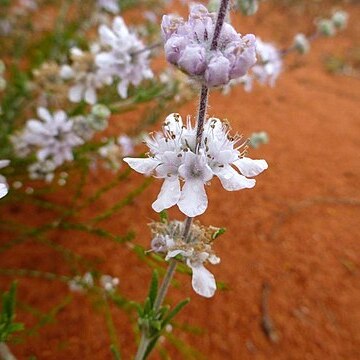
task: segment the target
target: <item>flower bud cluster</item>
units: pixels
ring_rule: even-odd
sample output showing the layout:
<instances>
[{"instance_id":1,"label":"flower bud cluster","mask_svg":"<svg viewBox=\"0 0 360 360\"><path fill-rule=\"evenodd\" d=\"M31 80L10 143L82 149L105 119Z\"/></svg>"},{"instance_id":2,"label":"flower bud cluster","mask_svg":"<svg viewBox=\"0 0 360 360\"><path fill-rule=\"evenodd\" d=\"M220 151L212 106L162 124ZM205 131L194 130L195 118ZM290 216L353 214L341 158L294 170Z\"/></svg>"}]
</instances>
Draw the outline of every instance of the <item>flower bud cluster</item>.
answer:
<instances>
[{"instance_id":1,"label":"flower bud cluster","mask_svg":"<svg viewBox=\"0 0 360 360\"><path fill-rule=\"evenodd\" d=\"M326 37L330 37L335 35L337 31L337 30L341 30L345 28L347 26L348 18L349 17L348 13L344 11L339 10L335 12L334 12L331 18L329 19L320 19L317 23L317 30L319 34Z\"/></svg>"},{"instance_id":2,"label":"flower bud cluster","mask_svg":"<svg viewBox=\"0 0 360 360\"><path fill-rule=\"evenodd\" d=\"M216 284L214 276L202 265L207 262L213 264L217 264L221 261L214 253L212 249L212 243L219 229L211 226L207 227L202 225L197 221L192 224L186 238L182 235L184 234L185 222L175 221L166 222L154 222L150 224L153 238L151 244L152 250L159 253L166 253L165 259L168 260L172 258L179 257L192 269L192 285L195 292L204 297L212 297L216 290Z\"/></svg>"},{"instance_id":3,"label":"flower bud cluster","mask_svg":"<svg viewBox=\"0 0 360 360\"><path fill-rule=\"evenodd\" d=\"M241 37L229 23L224 23L219 39L217 49L212 49L212 42L216 21L216 13L209 13L207 9L202 5L197 4L191 6L189 17L187 21L181 18L170 15L164 15L161 26L163 36L165 43L164 47L166 59L171 63L175 65L190 76L209 87L213 87L226 85L230 80L243 76L256 61L255 48L255 36L250 34Z\"/></svg>"},{"instance_id":4,"label":"flower bud cluster","mask_svg":"<svg viewBox=\"0 0 360 360\"><path fill-rule=\"evenodd\" d=\"M152 205L153 209L158 212L176 205L187 216L194 217L204 213L208 205L208 201L205 186L214 176L218 177L222 185L226 190L231 191L255 187L256 180L247 178L256 176L268 167L265 160L255 160L245 157L247 141L241 141L241 136L230 136L229 124L213 117L206 121L200 144L197 146L196 131L192 126L189 116L186 125L183 124L181 116L175 113L169 115L164 122L162 133L156 133L144 140L150 151L148 158L125 158L124 161L128 163L131 168L140 173L147 175L153 175L158 178L163 178L164 182L156 201ZM180 189L180 179L185 183Z\"/></svg>"},{"instance_id":5,"label":"flower bud cluster","mask_svg":"<svg viewBox=\"0 0 360 360\"><path fill-rule=\"evenodd\" d=\"M310 50L310 42L306 36L307 35L301 34L303 33L299 33L295 35L293 42L293 46L296 51L301 54L305 54L309 52Z\"/></svg>"}]
</instances>

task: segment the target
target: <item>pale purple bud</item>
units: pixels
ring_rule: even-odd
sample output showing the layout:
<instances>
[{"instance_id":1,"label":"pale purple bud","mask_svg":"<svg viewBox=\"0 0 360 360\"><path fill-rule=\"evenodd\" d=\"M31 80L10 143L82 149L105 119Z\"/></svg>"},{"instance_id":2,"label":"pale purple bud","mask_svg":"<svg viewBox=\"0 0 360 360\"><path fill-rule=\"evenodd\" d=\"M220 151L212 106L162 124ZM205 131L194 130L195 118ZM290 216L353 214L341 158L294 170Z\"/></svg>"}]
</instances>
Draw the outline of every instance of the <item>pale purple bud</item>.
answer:
<instances>
[{"instance_id":1,"label":"pale purple bud","mask_svg":"<svg viewBox=\"0 0 360 360\"><path fill-rule=\"evenodd\" d=\"M229 46L229 52L225 51L225 56L229 57L231 53L235 57L231 59L231 68L229 76L233 79L244 76L247 72L256 62L256 48L255 44L256 40L254 35L251 34L244 36L244 37L237 47L233 42L232 46L234 47Z\"/></svg>"},{"instance_id":2,"label":"pale purple bud","mask_svg":"<svg viewBox=\"0 0 360 360\"><path fill-rule=\"evenodd\" d=\"M219 86L227 84L229 81L230 61L222 55L220 51L217 51L214 55L210 60L207 68L205 72L205 80L208 86L211 87Z\"/></svg>"},{"instance_id":3,"label":"pale purple bud","mask_svg":"<svg viewBox=\"0 0 360 360\"><path fill-rule=\"evenodd\" d=\"M188 45L184 50L181 55L178 62L178 66L184 71L191 75L202 75L206 67L206 58L205 60L206 53L204 48L200 46L194 45Z\"/></svg>"},{"instance_id":4,"label":"pale purple bud","mask_svg":"<svg viewBox=\"0 0 360 360\"><path fill-rule=\"evenodd\" d=\"M183 20L173 15L164 15L162 19L161 27L162 35L164 39L164 41L167 41L171 36L183 22Z\"/></svg>"},{"instance_id":5,"label":"pale purple bud","mask_svg":"<svg viewBox=\"0 0 360 360\"><path fill-rule=\"evenodd\" d=\"M166 42L164 46L165 56L168 62L172 64L177 64L179 60L181 53L185 48L187 44L187 40L183 37L177 36L173 36Z\"/></svg>"}]
</instances>

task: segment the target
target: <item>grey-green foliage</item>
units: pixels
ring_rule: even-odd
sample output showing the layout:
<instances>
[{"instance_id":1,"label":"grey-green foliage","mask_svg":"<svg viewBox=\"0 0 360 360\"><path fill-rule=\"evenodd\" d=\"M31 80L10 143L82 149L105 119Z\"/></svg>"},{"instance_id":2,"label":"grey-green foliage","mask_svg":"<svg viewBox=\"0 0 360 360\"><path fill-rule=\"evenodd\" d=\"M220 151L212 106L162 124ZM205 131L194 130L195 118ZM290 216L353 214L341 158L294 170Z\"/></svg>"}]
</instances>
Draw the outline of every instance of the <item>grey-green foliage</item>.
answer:
<instances>
[{"instance_id":1,"label":"grey-green foliage","mask_svg":"<svg viewBox=\"0 0 360 360\"><path fill-rule=\"evenodd\" d=\"M3 293L2 298L2 305L0 317L0 342L6 342L13 333L20 331L24 329L23 323L14 322L15 316L16 289L16 283L14 282L11 286L9 291Z\"/></svg>"},{"instance_id":2,"label":"grey-green foliage","mask_svg":"<svg viewBox=\"0 0 360 360\"><path fill-rule=\"evenodd\" d=\"M154 270L148 295L143 306L138 304L137 307L139 318L138 322L141 332L146 334L149 342L145 358L149 355L166 326L181 310L185 305L189 303L190 299L186 299L180 302L172 309L168 306L164 306L156 307L156 300L159 288L158 274L157 270Z\"/></svg>"}]
</instances>

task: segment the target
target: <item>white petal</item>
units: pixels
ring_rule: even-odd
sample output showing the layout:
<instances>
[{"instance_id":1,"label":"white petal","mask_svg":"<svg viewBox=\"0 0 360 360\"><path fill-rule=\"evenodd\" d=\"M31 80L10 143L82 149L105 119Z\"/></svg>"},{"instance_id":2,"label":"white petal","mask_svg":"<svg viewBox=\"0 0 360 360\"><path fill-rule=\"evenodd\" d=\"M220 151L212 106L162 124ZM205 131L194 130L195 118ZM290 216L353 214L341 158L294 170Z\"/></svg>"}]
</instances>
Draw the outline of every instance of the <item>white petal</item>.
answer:
<instances>
[{"instance_id":1,"label":"white petal","mask_svg":"<svg viewBox=\"0 0 360 360\"><path fill-rule=\"evenodd\" d=\"M204 213L208 205L208 201L204 186L204 183L200 180L187 180L184 185L182 190L180 199L178 203L178 206L181 212L190 217L195 217Z\"/></svg>"},{"instance_id":2,"label":"white petal","mask_svg":"<svg viewBox=\"0 0 360 360\"><path fill-rule=\"evenodd\" d=\"M95 89L92 87L90 87L86 89L85 94L85 100L88 104L92 104L92 105L96 103L97 99L97 97Z\"/></svg>"},{"instance_id":3,"label":"white petal","mask_svg":"<svg viewBox=\"0 0 360 360\"><path fill-rule=\"evenodd\" d=\"M116 35L105 25L101 25L99 29L99 33L101 40L101 41L107 45L111 45L115 43L116 43Z\"/></svg>"},{"instance_id":4,"label":"white petal","mask_svg":"<svg viewBox=\"0 0 360 360\"><path fill-rule=\"evenodd\" d=\"M77 103L81 101L83 96L84 86L81 84L77 84L70 88L68 96L70 101L73 102Z\"/></svg>"},{"instance_id":5,"label":"white petal","mask_svg":"<svg viewBox=\"0 0 360 360\"><path fill-rule=\"evenodd\" d=\"M192 270L192 286L195 292L200 295L204 297L209 298L213 296L216 290L216 282L213 274L206 269L203 265L197 266L192 266L190 262L188 262L188 266L190 266Z\"/></svg>"},{"instance_id":6,"label":"white petal","mask_svg":"<svg viewBox=\"0 0 360 360\"><path fill-rule=\"evenodd\" d=\"M142 174L150 175L155 169L159 164L159 161L156 160L152 158L124 158L123 161L124 161L134 170Z\"/></svg>"},{"instance_id":7,"label":"white petal","mask_svg":"<svg viewBox=\"0 0 360 360\"><path fill-rule=\"evenodd\" d=\"M8 192L8 186L7 188L6 184L0 183L0 198L4 197Z\"/></svg>"},{"instance_id":8,"label":"white petal","mask_svg":"<svg viewBox=\"0 0 360 360\"><path fill-rule=\"evenodd\" d=\"M63 65L60 70L60 76L62 79L67 80L71 79L75 74L72 68L68 65Z\"/></svg>"},{"instance_id":9,"label":"white petal","mask_svg":"<svg viewBox=\"0 0 360 360\"><path fill-rule=\"evenodd\" d=\"M3 168L9 165L10 164L10 160L0 160L0 168Z\"/></svg>"},{"instance_id":10,"label":"white petal","mask_svg":"<svg viewBox=\"0 0 360 360\"><path fill-rule=\"evenodd\" d=\"M253 179L249 179L244 176L239 174L238 172L229 165L225 165L225 166L214 171L215 175L220 179L221 183L225 190L230 191L235 191L240 190L246 188L253 188L257 182Z\"/></svg>"},{"instance_id":11,"label":"white petal","mask_svg":"<svg viewBox=\"0 0 360 360\"><path fill-rule=\"evenodd\" d=\"M257 175L259 174L268 168L268 163L264 160L255 160L245 157L240 159L239 159L233 163L240 171L244 176L252 177Z\"/></svg>"},{"instance_id":12,"label":"white petal","mask_svg":"<svg viewBox=\"0 0 360 360\"><path fill-rule=\"evenodd\" d=\"M162 210L167 209L175 205L179 201L181 193L180 188L180 182L178 178L174 176L175 177L171 177L165 178L159 194L156 201L152 204L152 208L157 212L161 212Z\"/></svg>"},{"instance_id":13,"label":"white petal","mask_svg":"<svg viewBox=\"0 0 360 360\"><path fill-rule=\"evenodd\" d=\"M47 122L51 122L52 121L52 117L50 113L46 108L40 107L38 108L37 109L37 113L40 119L41 119Z\"/></svg>"},{"instance_id":14,"label":"white petal","mask_svg":"<svg viewBox=\"0 0 360 360\"><path fill-rule=\"evenodd\" d=\"M128 82L129 81L123 80L118 83L117 90L119 94L122 98L127 98Z\"/></svg>"},{"instance_id":15,"label":"white petal","mask_svg":"<svg viewBox=\"0 0 360 360\"><path fill-rule=\"evenodd\" d=\"M165 259L167 261L171 258L173 258L180 254L182 255L186 255L186 251L177 249L175 250L169 251L166 256Z\"/></svg>"}]
</instances>

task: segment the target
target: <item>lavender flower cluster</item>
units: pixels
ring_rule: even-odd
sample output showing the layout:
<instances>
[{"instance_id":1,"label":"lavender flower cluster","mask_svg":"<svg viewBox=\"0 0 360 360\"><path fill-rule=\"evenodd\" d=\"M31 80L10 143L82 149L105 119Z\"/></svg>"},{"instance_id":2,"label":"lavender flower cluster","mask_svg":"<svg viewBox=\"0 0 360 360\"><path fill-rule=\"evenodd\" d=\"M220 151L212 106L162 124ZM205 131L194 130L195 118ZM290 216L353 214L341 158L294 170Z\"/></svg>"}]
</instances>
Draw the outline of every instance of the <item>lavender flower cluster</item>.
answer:
<instances>
[{"instance_id":1,"label":"lavender flower cluster","mask_svg":"<svg viewBox=\"0 0 360 360\"><path fill-rule=\"evenodd\" d=\"M216 23L216 14L208 12L207 8L200 4L191 5L188 21L185 21L181 18L170 15L164 15L161 26L162 32L165 43L164 47L166 59L171 63L175 65L190 76L198 80L209 87L214 87L226 85L231 79L235 79L245 75L249 68L255 64L256 58L255 36L251 34L242 36L228 23L224 24L216 47L213 46L212 41Z\"/></svg>"}]
</instances>

